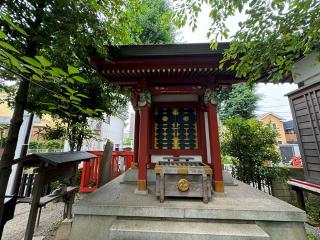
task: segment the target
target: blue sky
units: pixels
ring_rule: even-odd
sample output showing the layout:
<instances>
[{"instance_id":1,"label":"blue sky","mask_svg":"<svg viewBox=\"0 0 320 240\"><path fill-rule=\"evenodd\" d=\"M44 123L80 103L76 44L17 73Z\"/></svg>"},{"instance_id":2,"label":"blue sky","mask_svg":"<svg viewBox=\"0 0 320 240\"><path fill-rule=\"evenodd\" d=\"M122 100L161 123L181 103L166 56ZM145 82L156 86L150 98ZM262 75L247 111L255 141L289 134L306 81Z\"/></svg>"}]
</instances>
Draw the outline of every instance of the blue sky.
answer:
<instances>
[{"instance_id":1,"label":"blue sky","mask_svg":"<svg viewBox=\"0 0 320 240\"><path fill-rule=\"evenodd\" d=\"M261 99L258 103L258 107L256 113L258 115L266 113L271 112L275 113L280 116L285 120L290 120L292 118L288 101L288 98L284 95L298 88L296 84L258 84L256 91L260 95ZM177 42L182 43L194 43L209 42L206 36L211 22L209 16L210 7L203 5L201 14L199 14L198 23L198 27L193 33L190 26L186 26L178 31L180 32L177 37ZM246 16L238 13L234 16L229 18L227 21L227 25L229 29L231 34L236 32L238 29L238 25L239 21L245 20ZM228 39L224 39L221 41L228 41Z\"/></svg>"}]
</instances>

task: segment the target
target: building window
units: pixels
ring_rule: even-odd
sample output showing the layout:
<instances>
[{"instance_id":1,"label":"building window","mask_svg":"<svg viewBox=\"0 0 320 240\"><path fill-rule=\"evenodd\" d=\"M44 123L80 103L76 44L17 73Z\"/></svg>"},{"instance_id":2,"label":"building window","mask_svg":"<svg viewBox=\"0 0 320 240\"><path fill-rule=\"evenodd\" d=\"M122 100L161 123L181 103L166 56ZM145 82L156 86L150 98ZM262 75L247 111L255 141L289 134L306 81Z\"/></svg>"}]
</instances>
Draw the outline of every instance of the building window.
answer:
<instances>
[{"instance_id":1,"label":"building window","mask_svg":"<svg viewBox=\"0 0 320 240\"><path fill-rule=\"evenodd\" d=\"M276 131L277 129L276 124L274 123L270 123L270 125L271 129Z\"/></svg>"},{"instance_id":2,"label":"building window","mask_svg":"<svg viewBox=\"0 0 320 240\"><path fill-rule=\"evenodd\" d=\"M278 141L278 144L282 144L282 141Z\"/></svg>"},{"instance_id":3,"label":"building window","mask_svg":"<svg viewBox=\"0 0 320 240\"><path fill-rule=\"evenodd\" d=\"M287 132L285 133L290 134L294 134L295 133L293 129L289 129L285 131Z\"/></svg>"}]
</instances>

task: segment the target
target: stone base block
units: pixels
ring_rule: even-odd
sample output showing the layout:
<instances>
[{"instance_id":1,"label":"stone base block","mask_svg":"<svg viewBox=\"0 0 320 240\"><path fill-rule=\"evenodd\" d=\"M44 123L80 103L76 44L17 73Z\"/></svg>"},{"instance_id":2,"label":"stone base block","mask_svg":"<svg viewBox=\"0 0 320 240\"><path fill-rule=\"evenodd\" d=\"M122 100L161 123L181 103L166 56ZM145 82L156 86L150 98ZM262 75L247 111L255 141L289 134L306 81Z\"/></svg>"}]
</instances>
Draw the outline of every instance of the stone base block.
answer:
<instances>
[{"instance_id":1,"label":"stone base block","mask_svg":"<svg viewBox=\"0 0 320 240\"><path fill-rule=\"evenodd\" d=\"M60 225L57 230L54 240L68 240L70 236L72 224L72 219L65 219Z\"/></svg>"}]
</instances>

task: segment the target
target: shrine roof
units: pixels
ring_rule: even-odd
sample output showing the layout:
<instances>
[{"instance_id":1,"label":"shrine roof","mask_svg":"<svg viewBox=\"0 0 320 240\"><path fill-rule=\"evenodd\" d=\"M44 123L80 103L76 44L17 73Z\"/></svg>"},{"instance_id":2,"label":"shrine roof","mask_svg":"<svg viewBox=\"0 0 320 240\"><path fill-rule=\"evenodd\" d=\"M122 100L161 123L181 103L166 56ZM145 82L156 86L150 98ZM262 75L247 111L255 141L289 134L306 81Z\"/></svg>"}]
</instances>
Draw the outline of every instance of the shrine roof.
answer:
<instances>
[{"instance_id":1,"label":"shrine roof","mask_svg":"<svg viewBox=\"0 0 320 240\"><path fill-rule=\"evenodd\" d=\"M111 57L121 58L126 57L143 57L166 56L185 56L208 55L221 55L225 49L229 47L229 42L222 42L218 44L217 49L211 49L209 43L199 43L177 44L150 45L126 45L118 47L113 46L108 48Z\"/></svg>"},{"instance_id":2,"label":"shrine roof","mask_svg":"<svg viewBox=\"0 0 320 240\"><path fill-rule=\"evenodd\" d=\"M223 51L229 47L229 43L219 43L217 49L212 50L209 43L177 44L153 45L130 45L115 47L114 46L108 47L108 59L95 54L91 55L89 62L91 66L97 70L101 75L109 81L121 86L132 87L138 86L142 81L146 82L148 86L171 85L199 85L203 86L212 85L216 86L221 85L228 85L239 82L243 82L245 79L240 79L235 76L235 72L231 71L225 71L219 70L219 63L223 56Z\"/></svg>"},{"instance_id":3,"label":"shrine roof","mask_svg":"<svg viewBox=\"0 0 320 240\"><path fill-rule=\"evenodd\" d=\"M217 88L224 85L230 85L236 83L243 82L247 79L237 77L235 71L227 70L228 62L223 70L219 69L220 62L223 57L223 53L229 46L228 42L218 43L217 49L211 49L209 43L174 44L154 45L137 45L111 46L107 48L108 58L100 56L93 51L89 60L90 65L102 76L107 80L118 85L131 88L136 88L142 85L149 87L155 86L186 85L195 85L205 87L213 87ZM259 82L268 82L267 78L261 78ZM291 82L291 79L284 79L283 82Z\"/></svg>"}]
</instances>

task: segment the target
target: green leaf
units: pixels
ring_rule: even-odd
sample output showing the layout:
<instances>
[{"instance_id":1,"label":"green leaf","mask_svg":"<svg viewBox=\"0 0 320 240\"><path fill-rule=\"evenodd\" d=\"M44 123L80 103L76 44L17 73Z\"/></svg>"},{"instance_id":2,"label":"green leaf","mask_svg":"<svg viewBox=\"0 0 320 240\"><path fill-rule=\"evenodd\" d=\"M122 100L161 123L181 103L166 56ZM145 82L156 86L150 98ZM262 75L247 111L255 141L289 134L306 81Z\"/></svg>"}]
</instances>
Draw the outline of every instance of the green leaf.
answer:
<instances>
[{"instance_id":1,"label":"green leaf","mask_svg":"<svg viewBox=\"0 0 320 240\"><path fill-rule=\"evenodd\" d=\"M69 78L68 77L67 81L73 84L74 84L75 81L73 80L75 79Z\"/></svg>"},{"instance_id":2,"label":"green leaf","mask_svg":"<svg viewBox=\"0 0 320 240\"><path fill-rule=\"evenodd\" d=\"M87 80L79 76L73 76L72 78L79 82L83 83L87 83Z\"/></svg>"},{"instance_id":3,"label":"green leaf","mask_svg":"<svg viewBox=\"0 0 320 240\"><path fill-rule=\"evenodd\" d=\"M55 94L53 95L52 96L63 101L67 101L67 99L65 97Z\"/></svg>"},{"instance_id":4,"label":"green leaf","mask_svg":"<svg viewBox=\"0 0 320 240\"><path fill-rule=\"evenodd\" d=\"M11 26L22 34L26 36L28 36L28 34L21 28L12 22L10 18L8 17L10 16L4 15L1 16L3 20L4 20Z\"/></svg>"},{"instance_id":5,"label":"green leaf","mask_svg":"<svg viewBox=\"0 0 320 240\"><path fill-rule=\"evenodd\" d=\"M81 102L81 99L77 97L71 95L70 98L72 100L76 101Z\"/></svg>"},{"instance_id":6,"label":"green leaf","mask_svg":"<svg viewBox=\"0 0 320 240\"><path fill-rule=\"evenodd\" d=\"M35 67L30 65L26 65L26 67L34 71L36 74L41 75L44 73L41 69Z\"/></svg>"},{"instance_id":7,"label":"green leaf","mask_svg":"<svg viewBox=\"0 0 320 240\"><path fill-rule=\"evenodd\" d=\"M68 74L66 72L59 68L53 67L52 70L56 73L63 76L67 76Z\"/></svg>"},{"instance_id":8,"label":"green leaf","mask_svg":"<svg viewBox=\"0 0 320 240\"><path fill-rule=\"evenodd\" d=\"M21 59L25 61L27 63L33 66L39 68L43 66L38 62L38 61L33 58L25 56L21 57Z\"/></svg>"},{"instance_id":9,"label":"green leaf","mask_svg":"<svg viewBox=\"0 0 320 240\"><path fill-rule=\"evenodd\" d=\"M78 68L76 68L72 66L68 66L68 72L70 75L73 74L78 74L79 72Z\"/></svg>"},{"instance_id":10,"label":"green leaf","mask_svg":"<svg viewBox=\"0 0 320 240\"><path fill-rule=\"evenodd\" d=\"M89 99L89 97L83 94L76 94L76 96L77 96Z\"/></svg>"},{"instance_id":11,"label":"green leaf","mask_svg":"<svg viewBox=\"0 0 320 240\"><path fill-rule=\"evenodd\" d=\"M0 30L0 38L2 38L2 39L7 37L7 36L4 32Z\"/></svg>"},{"instance_id":12,"label":"green leaf","mask_svg":"<svg viewBox=\"0 0 320 240\"><path fill-rule=\"evenodd\" d=\"M46 71L50 74L51 74L52 77L60 77L60 74L57 73L51 69Z\"/></svg>"},{"instance_id":13,"label":"green leaf","mask_svg":"<svg viewBox=\"0 0 320 240\"><path fill-rule=\"evenodd\" d=\"M62 85L62 87L64 87L67 91L73 95L73 94L77 92L77 91L72 89L69 87L65 85Z\"/></svg>"},{"instance_id":14,"label":"green leaf","mask_svg":"<svg viewBox=\"0 0 320 240\"><path fill-rule=\"evenodd\" d=\"M4 48L12 51L17 53L21 53L19 51L10 44L6 42L2 41L0 41L0 46Z\"/></svg>"},{"instance_id":15,"label":"green leaf","mask_svg":"<svg viewBox=\"0 0 320 240\"><path fill-rule=\"evenodd\" d=\"M38 75L34 74L33 73L32 78L33 80L40 81L42 80Z\"/></svg>"},{"instance_id":16,"label":"green leaf","mask_svg":"<svg viewBox=\"0 0 320 240\"><path fill-rule=\"evenodd\" d=\"M6 51L4 50L0 50L0 54L8 58L9 58L10 61L12 65L18 68L20 68L21 67L20 62L19 60L12 55Z\"/></svg>"},{"instance_id":17,"label":"green leaf","mask_svg":"<svg viewBox=\"0 0 320 240\"><path fill-rule=\"evenodd\" d=\"M42 56L35 56L36 59L40 62L43 67L48 67L52 65L52 63L44 57Z\"/></svg>"},{"instance_id":18,"label":"green leaf","mask_svg":"<svg viewBox=\"0 0 320 240\"><path fill-rule=\"evenodd\" d=\"M79 106L81 103L80 104L81 100L80 102L75 101L71 101L71 103L77 105L75 106Z\"/></svg>"}]
</instances>

